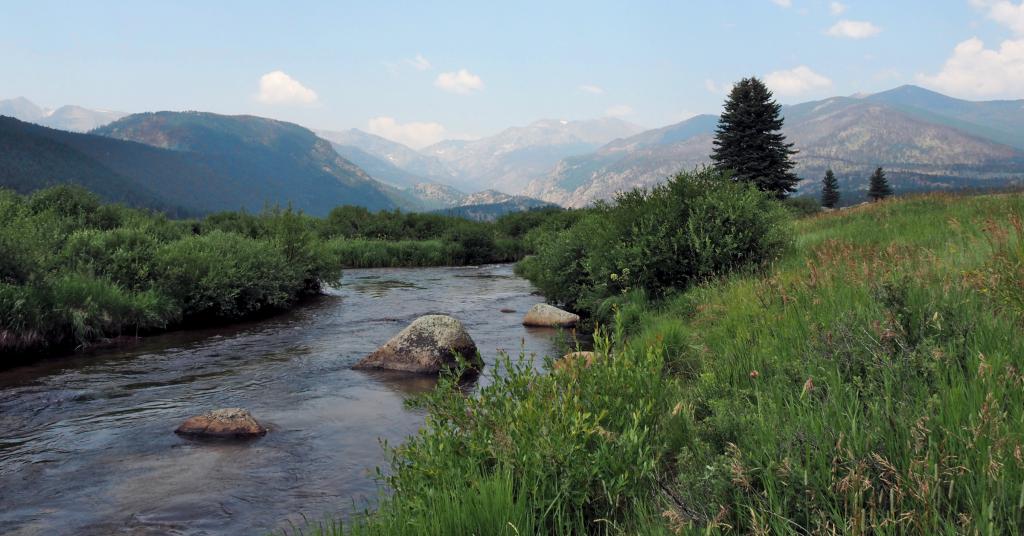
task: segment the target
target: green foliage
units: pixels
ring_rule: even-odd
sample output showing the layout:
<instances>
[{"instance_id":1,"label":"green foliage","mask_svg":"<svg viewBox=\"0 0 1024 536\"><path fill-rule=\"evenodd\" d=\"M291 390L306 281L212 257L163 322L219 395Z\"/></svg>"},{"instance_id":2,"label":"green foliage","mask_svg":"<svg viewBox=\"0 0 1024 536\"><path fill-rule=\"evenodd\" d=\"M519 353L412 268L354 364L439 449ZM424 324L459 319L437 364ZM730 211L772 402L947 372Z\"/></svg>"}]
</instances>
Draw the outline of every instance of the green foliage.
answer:
<instances>
[{"instance_id":1,"label":"green foliage","mask_svg":"<svg viewBox=\"0 0 1024 536\"><path fill-rule=\"evenodd\" d=\"M171 220L159 214L102 203L97 196L79 187L59 186L23 197L0 189L0 307L0 355L38 352L46 349L76 347L125 333L145 333L177 325L228 321L288 308L306 295L319 293L324 285L339 285L342 266L363 267L460 265L519 260L530 251L528 233L562 216L560 209L509 215L489 224L433 214L373 213L358 207L338 207L322 220L289 208L267 207L260 213L228 212L212 214L203 220Z\"/></svg>"},{"instance_id":2,"label":"green foliage","mask_svg":"<svg viewBox=\"0 0 1024 536\"><path fill-rule=\"evenodd\" d=\"M878 201L892 195L892 190L889 184L884 171L882 167L877 167L870 178L868 196L873 201Z\"/></svg>"},{"instance_id":3,"label":"green foliage","mask_svg":"<svg viewBox=\"0 0 1024 536\"><path fill-rule=\"evenodd\" d=\"M629 534L639 521L634 514L654 497L660 468L667 454L678 448L678 412L673 412L675 386L663 380L664 358L657 349L620 344L619 334L613 337L598 336L598 353L601 357L588 366L579 363L542 373L527 359L502 359L491 373L492 382L469 397L454 378L445 378L434 392L417 402L429 412L425 426L419 433L392 451L392 474L385 479L394 493L385 499L377 515L355 519L347 528L335 523L325 534Z\"/></svg>"},{"instance_id":4,"label":"green foliage","mask_svg":"<svg viewBox=\"0 0 1024 536\"><path fill-rule=\"evenodd\" d=\"M541 374L531 366L503 361L491 384L470 395L449 380L425 400L426 427L406 444L392 451L389 491L378 512L326 527L323 534L508 534L501 521L515 526L514 534L1014 534L1024 531L1024 373L1024 344L1018 335L1023 316L1024 195L957 197L933 195L850 209L796 222L797 244L767 273L736 272L654 301L635 291L616 297L614 337L598 336L595 360L556 361Z\"/></svg>"},{"instance_id":5,"label":"green foliage","mask_svg":"<svg viewBox=\"0 0 1024 536\"><path fill-rule=\"evenodd\" d=\"M101 203L96 196L80 188L60 186L25 197L0 190L0 356L24 357L46 349L79 347L104 338L148 332L201 321L227 321L289 306L303 295L319 291L322 284L336 284L340 277L340 264L316 232L317 221L290 209L269 209L259 215L221 214L204 221L172 221L161 215Z\"/></svg>"},{"instance_id":6,"label":"green foliage","mask_svg":"<svg viewBox=\"0 0 1024 536\"><path fill-rule=\"evenodd\" d=\"M838 189L838 181L834 173L830 167L826 172L822 183L821 206L828 208L835 208L838 204L840 200L840 193Z\"/></svg>"},{"instance_id":7,"label":"green foliage","mask_svg":"<svg viewBox=\"0 0 1024 536\"><path fill-rule=\"evenodd\" d=\"M638 288L653 298L659 298L736 269L762 266L779 256L789 242L786 210L750 185L729 180L727 175L710 168L691 173L683 173L651 191L637 190L621 195L614 205L600 205L566 230L549 234L540 240L536 255L522 263L520 273L532 280L549 299L577 310L595 312L603 300Z\"/></svg>"},{"instance_id":8,"label":"green foliage","mask_svg":"<svg viewBox=\"0 0 1024 536\"><path fill-rule=\"evenodd\" d=\"M781 203L793 216L798 218L815 215L821 213L821 206L817 200L809 196L801 196L799 197L793 197L785 199Z\"/></svg>"},{"instance_id":9,"label":"green foliage","mask_svg":"<svg viewBox=\"0 0 1024 536\"><path fill-rule=\"evenodd\" d=\"M791 171L795 163L790 159L795 152L782 133L783 119L780 114L781 106L773 100L773 95L761 80L754 78L745 78L734 85L725 103L716 133L712 158L717 169L733 172L735 180L754 183L761 191L769 192L781 200L794 190L799 178Z\"/></svg>"}]
</instances>

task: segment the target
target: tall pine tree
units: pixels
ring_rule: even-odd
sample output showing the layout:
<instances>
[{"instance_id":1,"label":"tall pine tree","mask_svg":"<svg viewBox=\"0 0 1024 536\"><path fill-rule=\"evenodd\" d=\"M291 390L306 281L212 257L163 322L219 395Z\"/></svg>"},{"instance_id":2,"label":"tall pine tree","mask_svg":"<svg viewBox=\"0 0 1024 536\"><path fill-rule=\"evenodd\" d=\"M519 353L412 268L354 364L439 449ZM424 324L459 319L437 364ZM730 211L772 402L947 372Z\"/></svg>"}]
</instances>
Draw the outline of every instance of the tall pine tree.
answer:
<instances>
[{"instance_id":1,"label":"tall pine tree","mask_svg":"<svg viewBox=\"0 0 1024 536\"><path fill-rule=\"evenodd\" d=\"M823 181L823 185L821 197L821 206L829 208L834 208L840 202L840 196L838 188L838 182L831 168L826 171Z\"/></svg>"},{"instance_id":2,"label":"tall pine tree","mask_svg":"<svg viewBox=\"0 0 1024 536\"><path fill-rule=\"evenodd\" d=\"M868 195L873 201L878 201L892 195L892 190L888 182L882 167L878 167L871 176L870 181Z\"/></svg>"},{"instance_id":3,"label":"tall pine tree","mask_svg":"<svg viewBox=\"0 0 1024 536\"><path fill-rule=\"evenodd\" d=\"M780 199L785 197L794 190L799 178L791 171L795 163L789 158L797 152L792 149L793 143L787 143L781 131L783 120L780 114L781 106L774 101L771 91L758 78L744 78L734 86L726 102L717 127L712 158L717 168L732 171L736 180L752 182L763 191L770 192Z\"/></svg>"}]
</instances>

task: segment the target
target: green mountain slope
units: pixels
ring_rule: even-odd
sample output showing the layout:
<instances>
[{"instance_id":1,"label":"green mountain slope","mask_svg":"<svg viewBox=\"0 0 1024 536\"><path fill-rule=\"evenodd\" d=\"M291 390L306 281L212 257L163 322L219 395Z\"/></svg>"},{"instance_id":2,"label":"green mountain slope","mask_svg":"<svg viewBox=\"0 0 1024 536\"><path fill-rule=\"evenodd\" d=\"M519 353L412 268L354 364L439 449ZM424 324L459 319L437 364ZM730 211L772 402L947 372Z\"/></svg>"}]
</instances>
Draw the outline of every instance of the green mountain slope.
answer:
<instances>
[{"instance_id":1,"label":"green mountain slope","mask_svg":"<svg viewBox=\"0 0 1024 536\"><path fill-rule=\"evenodd\" d=\"M360 168L338 155L329 142L319 138L311 131L297 125L253 116L231 116L194 112L159 112L132 115L94 131L96 135L144 144L182 155L209 172L207 180L193 186L200 189L199 195L224 208L258 210L268 203L288 203L311 214L325 214L333 207L345 204L364 206L373 210L395 208L401 204L401 194L372 179ZM158 184L153 188L163 194ZM112 162L114 168L123 162Z\"/></svg>"}]
</instances>

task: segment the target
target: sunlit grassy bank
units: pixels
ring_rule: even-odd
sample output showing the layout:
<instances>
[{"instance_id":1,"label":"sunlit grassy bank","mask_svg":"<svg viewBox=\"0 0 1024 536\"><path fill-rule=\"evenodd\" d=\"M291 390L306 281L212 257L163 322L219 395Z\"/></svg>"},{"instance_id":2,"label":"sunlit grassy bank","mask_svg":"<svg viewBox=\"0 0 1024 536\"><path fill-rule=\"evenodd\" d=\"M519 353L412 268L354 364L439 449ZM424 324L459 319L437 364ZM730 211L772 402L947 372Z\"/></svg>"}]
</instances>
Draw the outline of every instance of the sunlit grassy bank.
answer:
<instances>
[{"instance_id":1,"label":"sunlit grassy bank","mask_svg":"<svg viewBox=\"0 0 1024 536\"><path fill-rule=\"evenodd\" d=\"M619 318L597 345L602 357L589 367L578 364L539 374L510 362L493 384L471 397L447 383L428 401L429 415L421 433L394 451L388 496L377 513L313 530L331 534L666 534L678 533L1017 534L1024 531L1024 348L1019 335L1024 317L1024 195L962 197L933 195L884 202L795 221L795 245L769 266L734 272L648 302L637 288L622 288L613 300Z\"/></svg>"}]
</instances>

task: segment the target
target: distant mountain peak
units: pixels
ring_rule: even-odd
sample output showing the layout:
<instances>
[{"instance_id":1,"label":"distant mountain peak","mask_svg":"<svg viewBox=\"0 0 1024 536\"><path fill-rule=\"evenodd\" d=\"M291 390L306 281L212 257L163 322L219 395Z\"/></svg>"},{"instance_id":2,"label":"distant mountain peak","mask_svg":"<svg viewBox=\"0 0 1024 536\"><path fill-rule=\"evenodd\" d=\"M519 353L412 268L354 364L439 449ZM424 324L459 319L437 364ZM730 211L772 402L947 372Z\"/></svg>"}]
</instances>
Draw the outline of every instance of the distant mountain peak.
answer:
<instances>
[{"instance_id":1,"label":"distant mountain peak","mask_svg":"<svg viewBox=\"0 0 1024 536\"><path fill-rule=\"evenodd\" d=\"M6 115L20 120L34 123L52 128L75 132L86 132L109 123L126 115L125 113L105 110L92 110L78 105L65 105L54 109L41 107L25 97L17 97L9 100L0 100L0 115Z\"/></svg>"}]
</instances>

